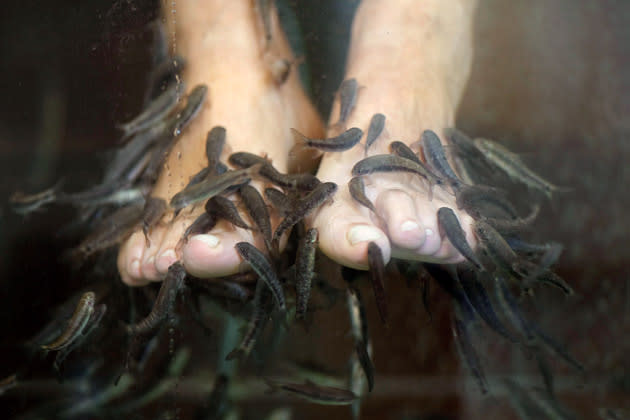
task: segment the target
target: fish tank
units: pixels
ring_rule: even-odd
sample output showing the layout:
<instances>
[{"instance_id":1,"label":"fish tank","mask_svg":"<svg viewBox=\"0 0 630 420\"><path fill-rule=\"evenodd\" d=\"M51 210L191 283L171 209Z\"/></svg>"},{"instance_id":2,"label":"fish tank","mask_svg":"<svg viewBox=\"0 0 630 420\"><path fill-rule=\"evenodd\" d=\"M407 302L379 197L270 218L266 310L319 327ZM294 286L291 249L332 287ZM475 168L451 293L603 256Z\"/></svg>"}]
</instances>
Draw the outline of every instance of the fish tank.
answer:
<instances>
[{"instance_id":1,"label":"fish tank","mask_svg":"<svg viewBox=\"0 0 630 420\"><path fill-rule=\"evenodd\" d=\"M36 2L6 2L0 15L2 86L0 121L2 168L0 228L1 305L0 413L3 419L599 419L630 419L630 282L627 275L628 247L630 96L630 5L625 2L455 0L450 2L359 0L113 0Z\"/></svg>"}]
</instances>

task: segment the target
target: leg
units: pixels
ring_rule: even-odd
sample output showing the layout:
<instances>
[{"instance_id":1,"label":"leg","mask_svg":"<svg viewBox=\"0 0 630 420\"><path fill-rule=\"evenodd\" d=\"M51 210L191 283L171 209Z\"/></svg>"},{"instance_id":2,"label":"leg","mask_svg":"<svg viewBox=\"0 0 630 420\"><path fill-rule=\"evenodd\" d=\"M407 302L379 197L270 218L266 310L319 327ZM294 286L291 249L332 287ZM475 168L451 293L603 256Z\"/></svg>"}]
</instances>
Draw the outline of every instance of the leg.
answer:
<instances>
[{"instance_id":1,"label":"leg","mask_svg":"<svg viewBox=\"0 0 630 420\"><path fill-rule=\"evenodd\" d=\"M189 63L183 78L190 87L202 82L209 86L209 98L202 112L177 142L166 162L152 194L168 200L188 183L189 178L205 166L205 135L214 125L223 125L227 130L227 143L223 161L231 152L243 150L267 155L278 169L286 172L288 164L288 151L292 144L290 128L294 127L313 136L321 136L321 122L300 86L296 72L292 71L288 80L280 87L274 80L267 63L271 54L292 59L289 47L276 21L272 20L274 41L270 51L266 51L253 3L248 0L229 1L201 0L178 3L176 21L169 15L170 34L175 27L175 45L177 53L186 57ZM240 259L234 248L235 242L255 240L250 232L221 223L210 233L193 237L180 250L176 247L184 231L204 209L201 205L191 210L187 208L170 224L172 213L167 215L161 226L151 231L149 248L141 231L135 232L119 250L118 267L124 282L131 285L139 285L162 278L170 264L180 259L190 274L205 278L230 274L237 271Z\"/></svg>"},{"instance_id":2,"label":"leg","mask_svg":"<svg viewBox=\"0 0 630 420\"><path fill-rule=\"evenodd\" d=\"M475 2L471 0L460 0L448 2L401 0L393 3L380 0L364 0L358 9L353 25L352 40L347 63L346 78L356 78L361 86L356 106L348 120L347 127L358 127L366 131L373 114L380 112L387 116L384 132L370 150L370 154L388 153L388 144L396 139L411 144L418 140L423 129L431 129L440 134L445 127L453 126L455 114L470 71L472 55L472 24ZM346 187L353 165L363 157L363 148L356 147L344 153L331 153L324 156L317 176L324 181L334 181L341 187L333 205L324 207L312 220L313 225L319 228L321 249L330 257L342 264L358 268L367 268L366 249L369 241L377 242L388 260L390 255L417 260L452 262L460 261L461 257L449 242L439 239L436 212L442 206L454 207L454 197L445 191L437 189L432 200L414 178L405 174L377 174L369 176L366 190L383 221L354 202ZM470 228L471 219L465 214L458 215L471 244L473 240ZM331 122L337 121L339 103L333 106Z\"/></svg>"}]
</instances>

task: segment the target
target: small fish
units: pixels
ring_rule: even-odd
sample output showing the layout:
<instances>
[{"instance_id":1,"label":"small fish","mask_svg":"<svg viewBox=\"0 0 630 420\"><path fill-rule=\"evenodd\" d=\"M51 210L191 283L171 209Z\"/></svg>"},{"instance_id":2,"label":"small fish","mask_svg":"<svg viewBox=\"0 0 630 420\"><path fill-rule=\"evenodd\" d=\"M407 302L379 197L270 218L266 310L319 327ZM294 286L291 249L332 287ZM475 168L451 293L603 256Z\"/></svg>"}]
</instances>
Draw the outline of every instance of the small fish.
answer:
<instances>
[{"instance_id":1,"label":"small fish","mask_svg":"<svg viewBox=\"0 0 630 420\"><path fill-rule=\"evenodd\" d=\"M527 216L520 218L508 219L492 217L483 217L483 220L495 229L502 234L507 234L521 231L531 225L535 220L538 215L541 206L536 203L531 211Z\"/></svg>"},{"instance_id":2,"label":"small fish","mask_svg":"<svg viewBox=\"0 0 630 420\"><path fill-rule=\"evenodd\" d=\"M427 162L435 172L446 178L448 182L455 191L462 185L462 182L452 169L447 159L441 142L437 134L430 130L425 130L422 134L423 153Z\"/></svg>"},{"instance_id":3,"label":"small fish","mask_svg":"<svg viewBox=\"0 0 630 420\"><path fill-rule=\"evenodd\" d=\"M103 250L122 242L135 228L141 222L144 209L143 203L133 203L135 204L119 208L110 215L100 221L91 234L84 239L75 250L71 251L71 255L78 256L86 258L95 253Z\"/></svg>"},{"instance_id":4,"label":"small fish","mask_svg":"<svg viewBox=\"0 0 630 420\"><path fill-rule=\"evenodd\" d=\"M390 152L398 156L406 159L411 160L424 167L427 172L431 172L430 168L426 167L414 151L408 146L404 143L400 141L395 141L390 143Z\"/></svg>"},{"instance_id":5,"label":"small fish","mask_svg":"<svg viewBox=\"0 0 630 420\"><path fill-rule=\"evenodd\" d=\"M499 269L506 273L513 274L514 272L512 266L518 259L518 257L503 238L493 227L481 220L477 220L473 225L473 231L484 251Z\"/></svg>"},{"instance_id":6,"label":"small fish","mask_svg":"<svg viewBox=\"0 0 630 420\"><path fill-rule=\"evenodd\" d=\"M531 325L531 323L524 315L515 297L509 289L505 280L501 276L495 275L494 278L495 285L494 289L497 300L502 307L505 314L515 328L525 336L527 342L532 343L535 338L535 333Z\"/></svg>"},{"instance_id":7,"label":"small fish","mask_svg":"<svg viewBox=\"0 0 630 420\"><path fill-rule=\"evenodd\" d=\"M13 388L18 384L17 375L18 374L13 374L0 380L0 396L1 396L7 391Z\"/></svg>"},{"instance_id":8,"label":"small fish","mask_svg":"<svg viewBox=\"0 0 630 420\"><path fill-rule=\"evenodd\" d=\"M359 142L363 135L363 131L355 127L347 130L343 133L333 138L321 139L312 139L305 136L292 128L291 130L297 143L301 142L312 148L327 152L336 152L349 150Z\"/></svg>"},{"instance_id":9,"label":"small fish","mask_svg":"<svg viewBox=\"0 0 630 420\"><path fill-rule=\"evenodd\" d=\"M130 121L119 125L118 128L123 131L123 137L127 138L138 132L146 129L158 121L162 119L174 109L178 103L185 89L185 84L183 83L173 83L163 92L156 98L151 101L140 114Z\"/></svg>"},{"instance_id":10,"label":"small fish","mask_svg":"<svg viewBox=\"0 0 630 420\"><path fill-rule=\"evenodd\" d=\"M201 84L194 87L187 97L187 102L183 109L174 118L172 123L173 135L175 137L179 136L184 128L196 117L205 101L207 95L208 89L207 85Z\"/></svg>"},{"instance_id":11,"label":"small fish","mask_svg":"<svg viewBox=\"0 0 630 420\"><path fill-rule=\"evenodd\" d=\"M315 260L318 243L318 231L315 227L306 231L305 237L301 238L296 257L296 270L295 274L296 280L296 318L301 319L305 317L311 292L311 283L315 273Z\"/></svg>"},{"instance_id":12,"label":"small fish","mask_svg":"<svg viewBox=\"0 0 630 420\"><path fill-rule=\"evenodd\" d=\"M491 302L482 283L476 278L476 274L470 270L465 270L459 277L459 281L469 301L476 311L489 327L502 336L513 342L519 342L518 338L513 335L501 321L494 310Z\"/></svg>"},{"instance_id":13,"label":"small fish","mask_svg":"<svg viewBox=\"0 0 630 420\"><path fill-rule=\"evenodd\" d=\"M453 152L454 161L460 174L464 177L467 182L472 182L476 179L479 179L479 175L485 175L494 173L494 168L479 149L475 145L472 139L462 132L454 128L448 128L444 130L445 138L455 147L452 148Z\"/></svg>"},{"instance_id":14,"label":"small fish","mask_svg":"<svg viewBox=\"0 0 630 420\"><path fill-rule=\"evenodd\" d=\"M252 175L256 173L260 168L259 164L243 170L229 171L221 175L209 178L183 190L173 196L170 202L170 206L173 210L178 211L190 205L213 197L223 192L231 187L244 184L250 181Z\"/></svg>"},{"instance_id":15,"label":"small fish","mask_svg":"<svg viewBox=\"0 0 630 420\"><path fill-rule=\"evenodd\" d=\"M172 130L168 124L173 120L170 118L167 120L161 121L148 128L148 129L137 134L123 146L117 149L112 159L107 166L103 177L102 184L108 186L119 182L126 177L129 171L133 168L135 163L141 161L143 156L151 149L161 142L168 142L172 137ZM152 156L143 166L142 170L143 174L153 158Z\"/></svg>"},{"instance_id":16,"label":"small fish","mask_svg":"<svg viewBox=\"0 0 630 420\"><path fill-rule=\"evenodd\" d=\"M319 185L310 193L300 200L295 204L293 212L288 214L281 222L274 232L273 238L273 242L277 243L284 232L291 228L314 210L317 208L330 198L337 190L337 184L330 182L326 182Z\"/></svg>"},{"instance_id":17,"label":"small fish","mask_svg":"<svg viewBox=\"0 0 630 420\"><path fill-rule=\"evenodd\" d=\"M476 380L482 393L485 394L488 392L487 381L476 351L470 340L466 324L455 316L453 326L453 334L461 354Z\"/></svg>"},{"instance_id":18,"label":"small fish","mask_svg":"<svg viewBox=\"0 0 630 420\"><path fill-rule=\"evenodd\" d=\"M222 196L214 196L207 201L205 205L205 212L211 215L218 219L224 219L236 226L245 229L252 229L241 217L237 208L231 200Z\"/></svg>"},{"instance_id":19,"label":"small fish","mask_svg":"<svg viewBox=\"0 0 630 420\"><path fill-rule=\"evenodd\" d=\"M479 219L488 215L486 211L481 210L488 209L495 214L497 210L500 214L504 214L511 218L518 218L518 212L508 199L505 191L497 188L481 185L471 185L473 186L464 185L456 191L456 204L459 210L464 210L474 218Z\"/></svg>"},{"instance_id":20,"label":"small fish","mask_svg":"<svg viewBox=\"0 0 630 420\"><path fill-rule=\"evenodd\" d=\"M350 114L353 110L356 104L358 93L358 83L355 78L351 78L343 81L340 86L339 91L340 109L339 119L335 126L342 126L346 121Z\"/></svg>"},{"instance_id":21,"label":"small fish","mask_svg":"<svg viewBox=\"0 0 630 420\"><path fill-rule=\"evenodd\" d=\"M307 173L290 175L281 173L272 166L271 163L264 158L247 152L239 152L231 154L228 160L231 164L240 168L248 168L257 164L262 164L260 169L258 175L268 180L279 187L293 190L295 189L303 191L311 191L321 183L315 176Z\"/></svg>"},{"instance_id":22,"label":"small fish","mask_svg":"<svg viewBox=\"0 0 630 420\"><path fill-rule=\"evenodd\" d=\"M206 141L206 154L208 162L208 166L209 170L212 174L216 174L216 166L220 163L220 159L226 140L226 129L221 126L215 126L208 133Z\"/></svg>"},{"instance_id":23,"label":"small fish","mask_svg":"<svg viewBox=\"0 0 630 420\"><path fill-rule=\"evenodd\" d=\"M442 237L446 236L454 247L469 261L479 270L485 270L483 265L467 241L465 233L461 226L457 217L452 209L447 207L441 207L438 211L438 226Z\"/></svg>"},{"instance_id":24,"label":"small fish","mask_svg":"<svg viewBox=\"0 0 630 420\"><path fill-rule=\"evenodd\" d=\"M262 236L268 251L272 251L272 229L270 219L270 217L267 206L257 189L249 185L245 185L240 188L239 193L248 212L252 220L253 220Z\"/></svg>"},{"instance_id":25,"label":"small fish","mask_svg":"<svg viewBox=\"0 0 630 420\"><path fill-rule=\"evenodd\" d=\"M186 104L182 110L164 123L164 127L157 126L160 130L155 141L150 144L155 144L151 150L151 158L144 171L142 176L146 181L151 182L155 181L162 166L174 144L173 139L179 136L198 114L203 106L207 92L207 85L197 85L188 96Z\"/></svg>"},{"instance_id":26,"label":"small fish","mask_svg":"<svg viewBox=\"0 0 630 420\"><path fill-rule=\"evenodd\" d=\"M147 84L148 88L145 97L144 103L147 104L152 100L160 96L165 89L167 89L170 84L181 83L181 74L188 64L183 57L177 55L172 57L168 56L158 62L156 67L151 70Z\"/></svg>"},{"instance_id":27,"label":"small fish","mask_svg":"<svg viewBox=\"0 0 630 420\"><path fill-rule=\"evenodd\" d=\"M349 317L351 322L351 329L353 337L356 342L360 341L369 345L369 337L367 319L367 315L363 303L359 289L351 286L347 290L347 305L349 313Z\"/></svg>"},{"instance_id":28,"label":"small fish","mask_svg":"<svg viewBox=\"0 0 630 420\"><path fill-rule=\"evenodd\" d=\"M90 291L83 294L72 316L68 322L66 329L54 340L47 344L41 346L42 349L50 351L60 350L72 344L78 338L88 322L94 310L94 306L96 298L94 292Z\"/></svg>"},{"instance_id":29,"label":"small fish","mask_svg":"<svg viewBox=\"0 0 630 420\"><path fill-rule=\"evenodd\" d=\"M361 176L356 176L351 179L348 183L349 192L353 199L371 211L376 215L378 215L377 211L374 205L366 195L365 192L365 186L363 180Z\"/></svg>"},{"instance_id":30,"label":"small fish","mask_svg":"<svg viewBox=\"0 0 630 420\"><path fill-rule=\"evenodd\" d=\"M541 192L551 199L552 192L567 192L572 190L554 185L544 179L526 166L517 155L498 143L487 139L477 138L474 143L482 152L486 158L509 176L513 180Z\"/></svg>"},{"instance_id":31,"label":"small fish","mask_svg":"<svg viewBox=\"0 0 630 420\"><path fill-rule=\"evenodd\" d=\"M356 341L355 344L355 351L361 366L365 374L368 381L368 389L370 393L374 386L374 366L369 353L368 349L368 345L362 341Z\"/></svg>"},{"instance_id":32,"label":"small fish","mask_svg":"<svg viewBox=\"0 0 630 420\"><path fill-rule=\"evenodd\" d=\"M384 286L385 272L385 265L381 249L379 247L375 242L369 242L367 252L370 279L372 284L375 300L380 318L383 324L387 324L388 318L388 309Z\"/></svg>"},{"instance_id":33,"label":"small fish","mask_svg":"<svg viewBox=\"0 0 630 420\"><path fill-rule=\"evenodd\" d=\"M434 174L430 168L422 161L419 158L413 150L405 144L399 141L390 142L390 151L395 155L412 161L418 165L423 169L424 176L429 182L429 200L432 200L432 192L433 185L443 186L444 182L441 178Z\"/></svg>"},{"instance_id":34,"label":"small fish","mask_svg":"<svg viewBox=\"0 0 630 420\"><path fill-rule=\"evenodd\" d=\"M431 183L435 184L435 175L426 170L423 166L411 160L394 155L375 155L366 158L356 163L352 169L352 176L368 175L377 172L408 172L416 174L427 180Z\"/></svg>"},{"instance_id":35,"label":"small fish","mask_svg":"<svg viewBox=\"0 0 630 420\"><path fill-rule=\"evenodd\" d=\"M347 405L352 403L357 397L354 393L345 389L317 385L307 379L304 384L291 383L264 379L272 391L280 389L301 398L315 403L327 405Z\"/></svg>"},{"instance_id":36,"label":"small fish","mask_svg":"<svg viewBox=\"0 0 630 420\"><path fill-rule=\"evenodd\" d=\"M186 275L185 267L179 262L175 262L168 269L167 275L160 288L159 292L152 309L148 316L135 324L127 326L127 333L132 335L135 334L145 334L151 331L155 328L170 314L173 309L177 295L184 286L184 282Z\"/></svg>"},{"instance_id":37,"label":"small fish","mask_svg":"<svg viewBox=\"0 0 630 420\"><path fill-rule=\"evenodd\" d=\"M536 335L547 347L550 350L560 357L567 363L579 372L584 373L585 370L581 363L574 358L572 356L567 350L564 345L558 342L553 338L541 329L537 324L533 322L529 322L530 327Z\"/></svg>"},{"instance_id":38,"label":"small fish","mask_svg":"<svg viewBox=\"0 0 630 420\"><path fill-rule=\"evenodd\" d=\"M353 352L350 358L349 365L349 369L350 371L348 379L349 390L357 395L357 399L352 402L351 409L352 415L354 420L358 420L360 418L361 402L362 397L364 397L367 392L367 378L358 358L356 352Z\"/></svg>"},{"instance_id":39,"label":"small fish","mask_svg":"<svg viewBox=\"0 0 630 420\"><path fill-rule=\"evenodd\" d=\"M378 113L373 115L371 119L366 137L365 150L366 155L371 146L378 138L381 134L384 128L385 124L386 116L380 113Z\"/></svg>"},{"instance_id":40,"label":"small fish","mask_svg":"<svg viewBox=\"0 0 630 420\"><path fill-rule=\"evenodd\" d=\"M515 236L506 236L504 239L515 252L529 254L543 254L547 252L552 248L559 248L558 252L561 251L563 247L561 244L554 242L545 243L541 244L531 243L525 241ZM556 262L554 261L551 265L545 268L548 268ZM540 265L543 266L542 260Z\"/></svg>"},{"instance_id":41,"label":"small fish","mask_svg":"<svg viewBox=\"0 0 630 420\"><path fill-rule=\"evenodd\" d=\"M264 192L265 196L275 209L279 211L282 214L286 215L293 210L293 204L287 195L280 191L274 188L266 188Z\"/></svg>"},{"instance_id":42,"label":"small fish","mask_svg":"<svg viewBox=\"0 0 630 420\"><path fill-rule=\"evenodd\" d=\"M271 263L265 255L250 243L244 242L240 242L235 245L236 250L243 259L249 263L253 270L257 273L259 277L268 287L271 291L277 306L282 313L286 313L286 306L283 288Z\"/></svg>"},{"instance_id":43,"label":"small fish","mask_svg":"<svg viewBox=\"0 0 630 420\"><path fill-rule=\"evenodd\" d=\"M541 373L547 394L552 397L554 396L554 379L552 371L550 366L546 359L539 350L535 350L534 353L536 360L539 372Z\"/></svg>"},{"instance_id":44,"label":"small fish","mask_svg":"<svg viewBox=\"0 0 630 420\"><path fill-rule=\"evenodd\" d=\"M248 324L248 329L239 346L229 353L225 359L229 361L238 358L244 359L248 357L255 344L258 337L265 327L271 313L273 301L270 290L263 281L259 281L256 285L256 289L253 304L254 308Z\"/></svg>"},{"instance_id":45,"label":"small fish","mask_svg":"<svg viewBox=\"0 0 630 420\"><path fill-rule=\"evenodd\" d=\"M107 306L104 304L96 305L85 327L78 336L76 340L70 345L60 350L55 357L54 368L58 371L60 370L60 366L70 353L83 344L85 341L98 327L107 310Z\"/></svg>"},{"instance_id":46,"label":"small fish","mask_svg":"<svg viewBox=\"0 0 630 420\"><path fill-rule=\"evenodd\" d=\"M69 204L78 207L94 207L112 204L119 206L127 205L136 202L144 201L144 197L149 191L148 185L139 184L139 186L126 188L120 187L113 183L109 188L102 189L102 194L98 194L99 186L83 192L67 194L68 193L60 193L57 200L58 203ZM93 196L90 192L94 192Z\"/></svg>"},{"instance_id":47,"label":"small fish","mask_svg":"<svg viewBox=\"0 0 630 420\"><path fill-rule=\"evenodd\" d=\"M570 285L567 284L566 281L552 271L538 265L525 260L521 260L513 263L512 270L524 279L524 283L527 288L530 282L537 280L544 283L547 283L562 290L566 295L570 296L574 294L574 292Z\"/></svg>"},{"instance_id":48,"label":"small fish","mask_svg":"<svg viewBox=\"0 0 630 420\"><path fill-rule=\"evenodd\" d=\"M229 403L228 400L228 395L229 379L227 375L223 374L218 374L215 379L212 391L208 397L206 405L204 409L204 419L221 419L226 418L227 411Z\"/></svg>"},{"instance_id":49,"label":"small fish","mask_svg":"<svg viewBox=\"0 0 630 420\"><path fill-rule=\"evenodd\" d=\"M188 183L184 188L185 189L186 189L194 185L199 183L208 177L211 173L209 166L202 168L201 170L191 177Z\"/></svg>"},{"instance_id":50,"label":"small fish","mask_svg":"<svg viewBox=\"0 0 630 420\"><path fill-rule=\"evenodd\" d=\"M142 222L143 232L148 246L150 246L150 242L148 236L148 232L158 223L165 213L167 209L167 205L165 200L161 198L155 197L149 197L145 202L143 213L143 220Z\"/></svg>"},{"instance_id":51,"label":"small fish","mask_svg":"<svg viewBox=\"0 0 630 420\"><path fill-rule=\"evenodd\" d=\"M16 192L8 199L14 211L18 214L25 215L35 211L50 203L55 202L60 192L62 181L59 181L52 187L38 193L28 195L21 192Z\"/></svg>"},{"instance_id":52,"label":"small fish","mask_svg":"<svg viewBox=\"0 0 630 420\"><path fill-rule=\"evenodd\" d=\"M438 285L452 297L457 304L457 307L465 322L476 320L475 311L458 279L457 272L451 269L447 271L443 266L436 264L424 263L423 266L427 273L435 280Z\"/></svg>"},{"instance_id":53,"label":"small fish","mask_svg":"<svg viewBox=\"0 0 630 420\"><path fill-rule=\"evenodd\" d=\"M218 220L215 216L211 215L205 212L198 216L196 220L187 228L182 237L182 242L187 242L189 237L194 235L207 233L215 227Z\"/></svg>"}]
</instances>

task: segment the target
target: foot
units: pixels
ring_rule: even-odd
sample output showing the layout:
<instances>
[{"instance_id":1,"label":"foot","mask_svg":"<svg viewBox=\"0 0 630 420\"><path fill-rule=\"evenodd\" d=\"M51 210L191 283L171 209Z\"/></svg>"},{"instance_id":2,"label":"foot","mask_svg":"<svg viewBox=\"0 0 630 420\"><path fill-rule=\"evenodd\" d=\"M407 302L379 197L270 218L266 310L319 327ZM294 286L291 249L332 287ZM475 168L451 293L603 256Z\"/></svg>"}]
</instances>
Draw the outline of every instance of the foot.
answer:
<instances>
[{"instance_id":1,"label":"foot","mask_svg":"<svg viewBox=\"0 0 630 420\"><path fill-rule=\"evenodd\" d=\"M218 124L227 129L227 141L222 160L227 163L227 157L231 152L246 151L268 156L279 170L288 171L288 153L293 143L290 127L315 136L323 135L321 122L300 86L296 71L292 71L285 83L279 84L273 73L275 58L292 60L293 56L274 16L272 20L273 40L267 50L258 15L249 0L225 1L206 0L202 9L197 2L178 3L176 22L169 22L175 31L177 53L186 57L188 64L184 79L189 87L202 83L209 85L209 95L203 110L179 139L169 155L151 195L168 200L187 184L190 178L207 164L205 156L205 141L207 132ZM222 222L207 234L193 236L183 245L179 242L185 230L203 210L203 206L191 206L181 211L172 223L173 212L166 215L160 225L150 231L147 242L141 230L134 232L119 250L118 267L123 281L130 285L140 285L162 279L171 263L180 260L190 274L203 278L208 278L232 274L238 271L240 259L234 248L235 244L242 241L254 243L260 248L264 246L258 235Z\"/></svg>"},{"instance_id":2,"label":"foot","mask_svg":"<svg viewBox=\"0 0 630 420\"><path fill-rule=\"evenodd\" d=\"M355 108L348 119L346 127L358 127L366 132L373 113L383 113L386 117L385 129L370 149L368 155L389 153L389 144L397 139L410 145L418 141L423 130L430 129L442 136L443 129L454 125L455 112L468 76L472 52L470 43L473 6L470 1L442 2L425 2L421 7L417 1L400 0L394 3L380 0L364 0L358 10L353 25L352 38L345 78L355 78L361 86ZM378 216L353 200L347 187L353 165L364 157L364 148L359 146L342 153L328 153L323 158L317 175L323 181L335 181L340 187L333 205L323 207L312 219L312 224L319 229L321 250L340 264L361 269L367 268L367 245L372 240L381 247L386 261L391 257L446 263L454 263L464 260L447 239L440 238L437 222L437 210L444 206L454 208L472 246L474 241L470 226L472 218L457 210L453 194L436 186L431 200L426 188L416 176L402 173L376 174L365 177L366 193L377 209ZM338 101L333 107L330 126L338 120L339 106ZM331 130L330 137L339 133Z\"/></svg>"}]
</instances>

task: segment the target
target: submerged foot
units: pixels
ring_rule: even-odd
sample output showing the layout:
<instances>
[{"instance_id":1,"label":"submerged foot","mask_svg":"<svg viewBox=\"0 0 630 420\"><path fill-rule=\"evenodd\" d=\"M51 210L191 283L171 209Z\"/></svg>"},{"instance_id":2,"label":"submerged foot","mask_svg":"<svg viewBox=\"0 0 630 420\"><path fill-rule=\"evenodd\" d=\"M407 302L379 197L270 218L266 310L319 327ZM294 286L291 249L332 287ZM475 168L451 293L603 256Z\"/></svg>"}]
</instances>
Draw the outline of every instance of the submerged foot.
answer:
<instances>
[{"instance_id":1,"label":"submerged foot","mask_svg":"<svg viewBox=\"0 0 630 420\"><path fill-rule=\"evenodd\" d=\"M470 24L472 20L472 5L463 0L457 14L439 5L419 7L414 2L402 1L396 6L380 0L364 0L358 10L353 26L352 39L345 79L356 78L360 87L355 108L348 117L345 127L358 127L367 132L372 116L379 112L386 116L385 129L369 150L368 155L389 153L389 143L399 140L409 145L417 142L423 130L431 129L443 138L442 129L454 125L455 111L467 79L470 66ZM447 190L435 187L432 199L427 189L417 176L403 173L373 174L365 177L366 194L376 208L377 215L352 199L347 186L353 165L364 157L364 149L361 145L342 153L328 153L323 158L317 175L323 181L336 182L340 187L332 205L322 207L311 222L320 231L320 246L323 252L341 264L357 268L367 268L367 247L369 242L377 242L387 261L391 256L407 259L451 263L464 260L447 239L440 238L437 220L438 208L446 206L454 209L470 243L475 244L470 226L472 218L456 209L454 196ZM333 108L331 122L338 121L339 102ZM339 132L332 130L329 137Z\"/></svg>"},{"instance_id":2,"label":"submerged foot","mask_svg":"<svg viewBox=\"0 0 630 420\"><path fill-rule=\"evenodd\" d=\"M285 83L280 84L273 65L276 59L291 61L293 57L286 41L277 24L277 19L273 19L273 41L269 50L265 50L264 36L261 32L259 18L250 1L241 0L232 2L206 1L203 9L184 3L178 6L176 34L178 54L186 56L189 62L184 78L188 86L204 83L209 87L208 98L204 108L170 152L151 195L168 201L187 184L192 176L207 165L205 154L206 135L212 127L220 125L227 129L227 141L221 160L227 163L227 157L231 152L244 151L267 156L278 170L287 172L289 150L293 142L290 128L294 128L313 136L321 136L321 122L300 86L296 71L291 71ZM171 264L180 259L190 274L203 278L217 277L237 272L241 260L233 245L243 241L254 243L260 248L264 246L259 235L221 221L210 232L190 237L186 243L180 243L183 233L204 209L202 205L186 207L172 222L173 212L167 213L159 225L150 230L147 242L141 229L137 231L121 246L118 257L118 268L124 282L130 285L140 285L163 278Z\"/></svg>"}]
</instances>

